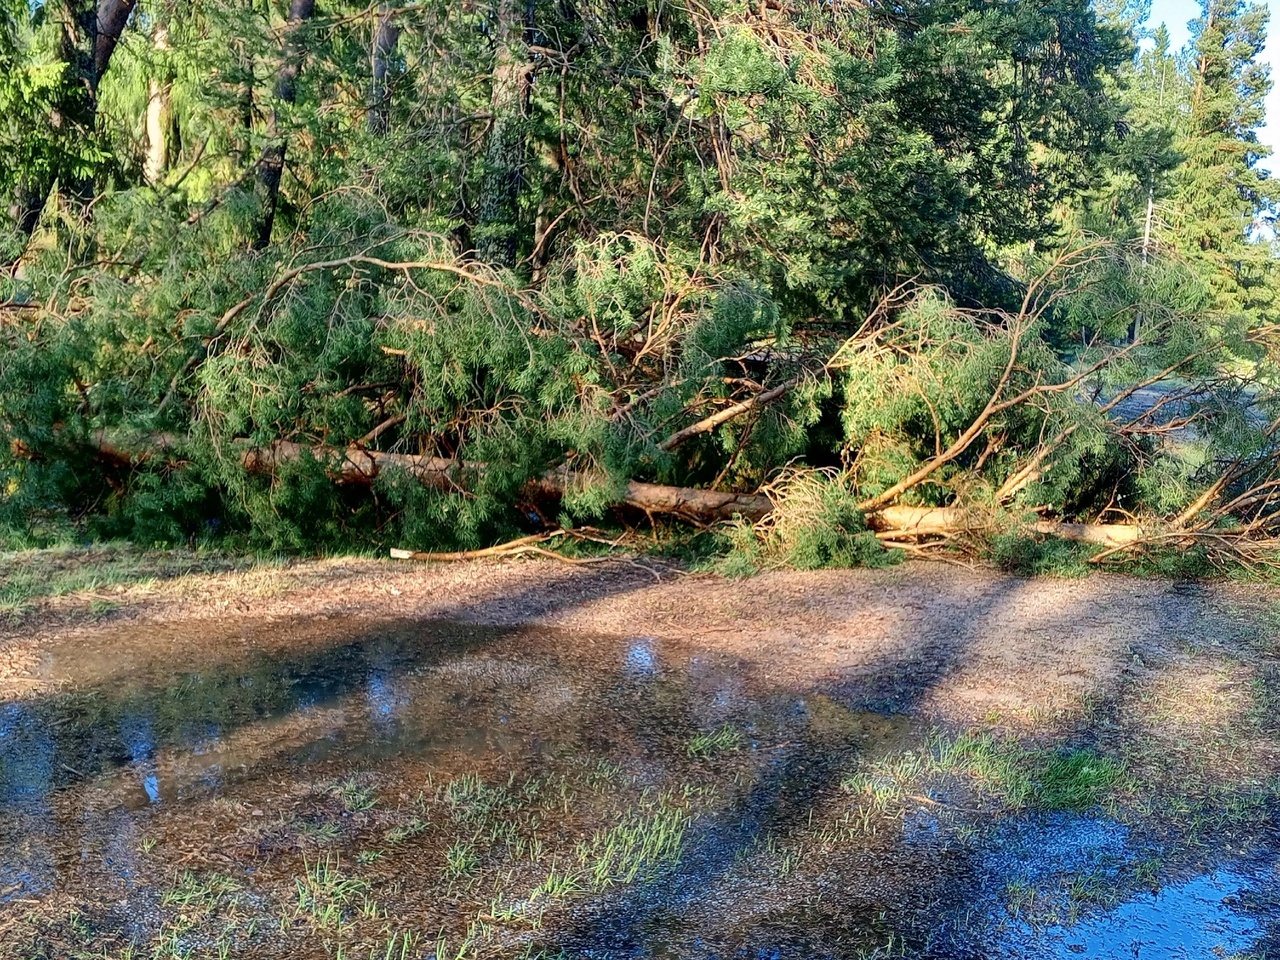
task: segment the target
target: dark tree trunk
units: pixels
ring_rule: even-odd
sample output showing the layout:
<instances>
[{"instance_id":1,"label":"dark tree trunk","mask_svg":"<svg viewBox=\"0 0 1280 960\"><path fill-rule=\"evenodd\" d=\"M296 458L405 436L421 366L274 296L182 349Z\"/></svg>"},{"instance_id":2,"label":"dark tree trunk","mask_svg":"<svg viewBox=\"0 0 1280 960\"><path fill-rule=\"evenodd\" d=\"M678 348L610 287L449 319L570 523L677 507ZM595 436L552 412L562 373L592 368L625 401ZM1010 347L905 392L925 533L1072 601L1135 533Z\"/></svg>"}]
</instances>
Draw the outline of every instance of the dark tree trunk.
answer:
<instances>
[{"instance_id":1,"label":"dark tree trunk","mask_svg":"<svg viewBox=\"0 0 1280 960\"><path fill-rule=\"evenodd\" d=\"M96 29L93 44L93 85L95 97L100 83L107 70L110 61L136 4L136 0L99 0L96 15Z\"/></svg>"},{"instance_id":2,"label":"dark tree trunk","mask_svg":"<svg viewBox=\"0 0 1280 960\"><path fill-rule=\"evenodd\" d=\"M387 79L391 59L394 55L398 42L400 31L388 4L380 4L371 47L371 78L367 121L369 132L377 136L384 136L389 129L390 95Z\"/></svg>"},{"instance_id":3,"label":"dark tree trunk","mask_svg":"<svg viewBox=\"0 0 1280 960\"><path fill-rule=\"evenodd\" d=\"M55 130L79 130L78 136L93 137L95 130L99 88L118 43L136 4L136 0L74 0L64 5L59 55L69 72L65 92L49 121ZM47 176L19 184L10 207L10 215L17 228L27 237L33 233L53 186L57 172L50 172ZM87 201L92 198L92 177L65 184L69 192Z\"/></svg>"},{"instance_id":4,"label":"dark tree trunk","mask_svg":"<svg viewBox=\"0 0 1280 960\"><path fill-rule=\"evenodd\" d=\"M492 119L486 146L486 167L482 185L477 225L477 254L486 261L510 267L515 265L518 248L518 205L526 174L528 145L526 135L533 71L527 55L526 36L529 29L528 16L522 16L519 0L498 0L496 39L497 44L492 75L491 107Z\"/></svg>"},{"instance_id":5,"label":"dark tree trunk","mask_svg":"<svg viewBox=\"0 0 1280 960\"><path fill-rule=\"evenodd\" d=\"M276 81L273 108L268 129L268 143L258 163L257 174L257 192L260 204L260 219L253 247L260 250L269 244L274 223L286 153L287 141L284 130L284 109L297 101L297 82L306 50L305 29L315 10L315 0L291 0L290 12L285 31L283 57Z\"/></svg>"}]
</instances>

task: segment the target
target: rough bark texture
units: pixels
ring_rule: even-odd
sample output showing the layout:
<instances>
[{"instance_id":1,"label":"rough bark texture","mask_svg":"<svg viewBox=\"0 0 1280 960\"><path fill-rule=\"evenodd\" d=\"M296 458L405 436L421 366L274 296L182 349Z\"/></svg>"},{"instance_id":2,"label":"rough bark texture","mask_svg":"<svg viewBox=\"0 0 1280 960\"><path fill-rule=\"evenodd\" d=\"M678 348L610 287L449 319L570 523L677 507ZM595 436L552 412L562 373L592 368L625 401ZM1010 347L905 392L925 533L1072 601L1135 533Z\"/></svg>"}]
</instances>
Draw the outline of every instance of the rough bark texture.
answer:
<instances>
[{"instance_id":1,"label":"rough bark texture","mask_svg":"<svg viewBox=\"0 0 1280 960\"><path fill-rule=\"evenodd\" d=\"M170 164L173 145L172 74L166 59L170 48L167 24L159 18L154 27L153 44L160 66L160 73L149 80L148 100L145 116L146 150L144 161L144 175L147 182L154 185L161 181Z\"/></svg>"},{"instance_id":2,"label":"rough bark texture","mask_svg":"<svg viewBox=\"0 0 1280 960\"><path fill-rule=\"evenodd\" d=\"M95 131L99 88L121 36L136 5L135 0L76 0L62 8L61 35L59 56L68 69L65 94L49 119L53 130L90 138ZM18 184L9 210L10 218L22 234L29 237L34 231L54 185L54 174L43 178ZM92 193L92 181L83 180L64 184L68 192L89 200Z\"/></svg>"},{"instance_id":3,"label":"rough bark texture","mask_svg":"<svg viewBox=\"0 0 1280 960\"><path fill-rule=\"evenodd\" d=\"M245 450L240 460L247 471L270 476L284 463L310 457L330 464L330 472L336 483L368 485L387 469L402 471L432 488L448 491L464 489L468 477L484 471L485 465L444 458L373 451L352 447L344 450L280 440L270 446ZM616 503L649 513L709 523L739 518L757 522L772 512L773 502L763 494L746 494L630 481ZM979 513L953 508L887 506L866 514L869 527L893 539L916 540L988 531L991 523ZM1085 524L1043 520L1028 525L1028 533L1112 548L1137 543L1145 531L1131 524ZM137 464L155 456L164 456L178 445L174 439L163 434L147 438L140 444L120 443L99 432L93 442L100 455L124 465ZM530 481L525 489L528 496L552 499L561 497L579 479L570 471L558 468Z\"/></svg>"},{"instance_id":4,"label":"rough bark texture","mask_svg":"<svg viewBox=\"0 0 1280 960\"><path fill-rule=\"evenodd\" d=\"M274 101L267 133L267 145L258 163L257 174L257 191L260 207L260 218L254 246L257 250L269 245L276 213L287 147L287 138L284 130L286 109L297 102L297 83L305 53L305 29L315 12L315 0L291 0L289 17L285 27L284 51L275 86Z\"/></svg>"},{"instance_id":5,"label":"rough bark texture","mask_svg":"<svg viewBox=\"0 0 1280 960\"><path fill-rule=\"evenodd\" d=\"M93 42L93 83L95 94L102 78L105 74L112 56L136 4L136 0L99 0L96 17L96 32Z\"/></svg>"}]
</instances>

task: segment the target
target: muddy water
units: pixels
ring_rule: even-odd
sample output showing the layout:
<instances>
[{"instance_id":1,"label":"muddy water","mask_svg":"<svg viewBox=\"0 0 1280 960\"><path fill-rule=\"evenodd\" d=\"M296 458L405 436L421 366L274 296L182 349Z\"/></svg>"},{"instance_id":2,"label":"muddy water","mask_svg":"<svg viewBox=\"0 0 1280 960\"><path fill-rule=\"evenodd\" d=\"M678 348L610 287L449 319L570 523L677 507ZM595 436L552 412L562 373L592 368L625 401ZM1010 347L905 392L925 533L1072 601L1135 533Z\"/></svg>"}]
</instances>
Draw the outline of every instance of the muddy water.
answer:
<instances>
[{"instance_id":1,"label":"muddy water","mask_svg":"<svg viewBox=\"0 0 1280 960\"><path fill-rule=\"evenodd\" d=\"M295 649L277 644L203 645L199 635L120 635L109 642L52 649L41 669L58 690L0 705L0 957L450 957L734 957L1139 958L1143 960L1279 956L1276 862L1264 832L1230 844L1148 829L1120 809L1053 812L1011 808L956 772L926 770L938 731L917 718L871 712L849 692L781 687L729 656L644 637L609 637L435 623L321 626ZM871 793L847 784L859 772L873 771Z\"/></svg>"}]
</instances>

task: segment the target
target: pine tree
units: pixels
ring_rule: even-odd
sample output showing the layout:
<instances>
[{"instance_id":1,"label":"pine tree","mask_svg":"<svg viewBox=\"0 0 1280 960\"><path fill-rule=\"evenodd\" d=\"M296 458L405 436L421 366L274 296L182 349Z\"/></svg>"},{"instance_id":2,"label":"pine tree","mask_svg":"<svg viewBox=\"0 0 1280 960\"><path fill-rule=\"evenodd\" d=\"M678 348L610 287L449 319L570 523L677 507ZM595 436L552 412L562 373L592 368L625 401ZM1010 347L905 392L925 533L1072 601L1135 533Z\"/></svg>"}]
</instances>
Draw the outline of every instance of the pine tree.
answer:
<instances>
[{"instance_id":1,"label":"pine tree","mask_svg":"<svg viewBox=\"0 0 1280 960\"><path fill-rule=\"evenodd\" d=\"M1176 143L1178 151L1185 159L1176 176L1171 236L1179 251L1201 271L1221 313L1254 319L1266 305L1258 294L1269 257L1266 249L1249 241L1252 227L1272 202L1271 185L1267 174L1257 166L1271 151L1258 141L1257 130L1265 120L1265 98L1272 86L1268 67L1259 59L1265 45L1269 12L1265 5L1234 0L1202 0L1202 16L1192 23L1189 94L1185 126Z\"/></svg>"}]
</instances>

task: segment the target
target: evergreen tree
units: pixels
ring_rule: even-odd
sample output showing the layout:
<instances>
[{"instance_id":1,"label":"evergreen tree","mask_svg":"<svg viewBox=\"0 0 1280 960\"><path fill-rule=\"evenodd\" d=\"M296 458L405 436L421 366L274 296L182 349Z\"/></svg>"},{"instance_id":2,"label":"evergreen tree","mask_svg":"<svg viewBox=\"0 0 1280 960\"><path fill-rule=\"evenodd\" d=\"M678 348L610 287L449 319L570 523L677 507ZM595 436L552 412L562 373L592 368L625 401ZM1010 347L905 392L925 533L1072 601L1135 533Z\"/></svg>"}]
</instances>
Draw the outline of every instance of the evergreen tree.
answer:
<instances>
[{"instance_id":1,"label":"evergreen tree","mask_svg":"<svg viewBox=\"0 0 1280 960\"><path fill-rule=\"evenodd\" d=\"M1172 188L1172 175L1181 159L1173 145L1181 122L1186 86L1173 54L1167 29L1161 24L1150 37L1150 45L1139 49L1135 61L1120 74L1117 95L1124 109L1121 135L1113 139L1097 189L1085 201L1084 228L1118 240L1141 240L1144 259L1150 255L1153 234L1161 216L1161 205Z\"/></svg>"},{"instance_id":2,"label":"evergreen tree","mask_svg":"<svg viewBox=\"0 0 1280 960\"><path fill-rule=\"evenodd\" d=\"M1273 191L1267 175L1257 164L1271 153L1258 139L1257 130L1265 121L1265 99L1271 87L1269 68L1259 60L1266 41L1268 10L1264 4L1227 0L1203 0L1201 16L1193 22L1185 123L1175 146L1184 159L1175 177L1170 236L1177 249L1194 264L1212 290L1218 311L1255 321L1269 306L1262 292L1270 259L1268 249L1250 241L1250 234L1259 217L1269 210Z\"/></svg>"}]
</instances>

